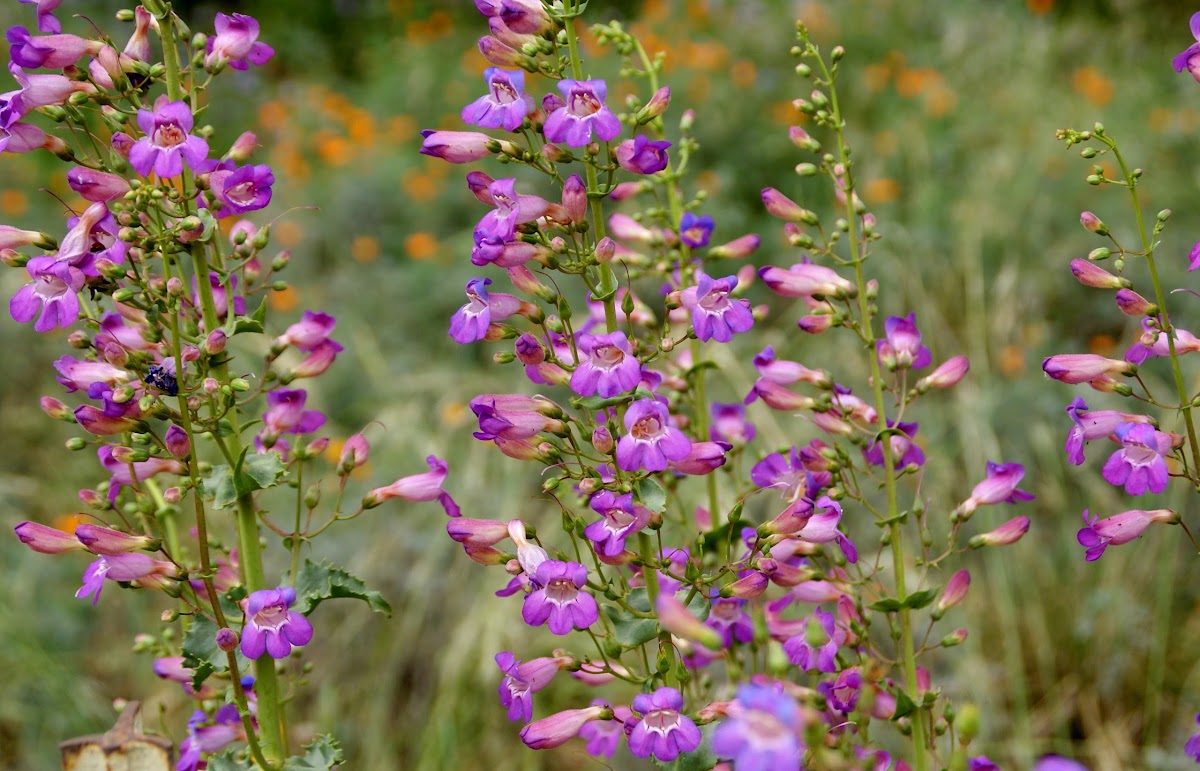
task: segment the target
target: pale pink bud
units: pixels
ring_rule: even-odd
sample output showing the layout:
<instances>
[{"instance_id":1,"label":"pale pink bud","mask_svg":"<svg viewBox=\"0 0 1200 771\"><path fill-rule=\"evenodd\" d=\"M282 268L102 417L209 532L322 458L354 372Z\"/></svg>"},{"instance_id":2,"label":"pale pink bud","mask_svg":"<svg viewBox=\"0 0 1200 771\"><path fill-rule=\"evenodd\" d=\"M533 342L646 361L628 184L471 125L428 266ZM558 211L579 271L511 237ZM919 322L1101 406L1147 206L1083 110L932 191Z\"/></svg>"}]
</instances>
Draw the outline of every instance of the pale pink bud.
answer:
<instances>
[{"instance_id":1,"label":"pale pink bud","mask_svg":"<svg viewBox=\"0 0 1200 771\"><path fill-rule=\"evenodd\" d=\"M761 190L761 198L768 213L777 218L787 221L800 222L805 219L805 210L798 204L776 189L768 187Z\"/></svg>"},{"instance_id":2,"label":"pale pink bud","mask_svg":"<svg viewBox=\"0 0 1200 771\"><path fill-rule=\"evenodd\" d=\"M1020 540L1029 529L1030 521L1027 516L1018 516L989 532L974 536L969 541L969 546L976 549L988 546L1001 546L1013 544Z\"/></svg>"},{"instance_id":3,"label":"pale pink bud","mask_svg":"<svg viewBox=\"0 0 1200 771\"><path fill-rule=\"evenodd\" d=\"M616 249L616 243L610 238L606 236L598 242L595 248L595 256L598 262L602 263L606 263L611 261L615 255Z\"/></svg>"},{"instance_id":4,"label":"pale pink bud","mask_svg":"<svg viewBox=\"0 0 1200 771\"><path fill-rule=\"evenodd\" d=\"M211 332L207 337L203 345L204 352L209 355L215 355L224 351L227 343L227 334L222 330L218 329Z\"/></svg>"},{"instance_id":5,"label":"pale pink bud","mask_svg":"<svg viewBox=\"0 0 1200 771\"><path fill-rule=\"evenodd\" d=\"M595 705L584 709L575 709L562 711L526 725L520 732L521 740L532 749L547 749L560 746L575 737L584 724L592 720L611 718L612 709L605 706Z\"/></svg>"},{"instance_id":6,"label":"pale pink bud","mask_svg":"<svg viewBox=\"0 0 1200 771\"><path fill-rule=\"evenodd\" d=\"M528 65L533 64L532 59L510 46L491 36L486 36L479 39L478 44L478 50L489 63L501 67L516 67L524 69L529 69Z\"/></svg>"},{"instance_id":7,"label":"pale pink bud","mask_svg":"<svg viewBox=\"0 0 1200 771\"><path fill-rule=\"evenodd\" d=\"M761 595L766 589L769 583L768 576L762 572L752 571L745 576L721 589L721 597L734 597L742 599L752 599Z\"/></svg>"},{"instance_id":8,"label":"pale pink bud","mask_svg":"<svg viewBox=\"0 0 1200 771\"><path fill-rule=\"evenodd\" d=\"M647 103L637 115L637 119L638 123L642 124L646 123L663 114L668 109L671 98L670 87L664 86L658 89Z\"/></svg>"},{"instance_id":9,"label":"pale pink bud","mask_svg":"<svg viewBox=\"0 0 1200 771\"><path fill-rule=\"evenodd\" d=\"M1080 221L1082 225L1087 231L1102 236L1107 236L1110 232L1103 222L1093 213L1089 211L1083 211L1080 216Z\"/></svg>"},{"instance_id":10,"label":"pale pink bud","mask_svg":"<svg viewBox=\"0 0 1200 771\"><path fill-rule=\"evenodd\" d=\"M342 448L339 459L337 470L339 475L344 475L362 466L367 462L369 455L369 444L364 435L360 433L356 433L347 439Z\"/></svg>"},{"instance_id":11,"label":"pale pink bud","mask_svg":"<svg viewBox=\"0 0 1200 771\"><path fill-rule=\"evenodd\" d=\"M1083 285L1094 288L1115 289L1131 286L1131 281L1115 275L1087 260L1078 258L1071 261L1071 270L1073 274Z\"/></svg>"},{"instance_id":12,"label":"pale pink bud","mask_svg":"<svg viewBox=\"0 0 1200 771\"><path fill-rule=\"evenodd\" d=\"M485 134L477 132L423 130L422 134L423 140L420 153L442 159L452 163L466 163L479 160L489 155L488 144L492 139Z\"/></svg>"},{"instance_id":13,"label":"pale pink bud","mask_svg":"<svg viewBox=\"0 0 1200 771\"><path fill-rule=\"evenodd\" d=\"M738 259L743 259L754 253L759 247L761 240L757 234L747 234L724 244L711 248L708 254L709 258Z\"/></svg>"},{"instance_id":14,"label":"pale pink bud","mask_svg":"<svg viewBox=\"0 0 1200 771\"><path fill-rule=\"evenodd\" d=\"M1159 306L1150 302L1139 294L1128 288L1122 288L1116 292L1114 299L1120 311L1125 315L1137 317L1157 314Z\"/></svg>"},{"instance_id":15,"label":"pale pink bud","mask_svg":"<svg viewBox=\"0 0 1200 771\"><path fill-rule=\"evenodd\" d=\"M56 554L76 550L82 550L86 548L75 536L60 530L29 521L24 521L15 526L14 531L20 541L36 552L47 554Z\"/></svg>"},{"instance_id":16,"label":"pale pink bud","mask_svg":"<svg viewBox=\"0 0 1200 771\"><path fill-rule=\"evenodd\" d=\"M706 625L693 615L681 601L672 595L664 593L657 598L655 607L659 622L663 629L678 637L698 644L712 651L722 651L723 643L721 635L718 631Z\"/></svg>"},{"instance_id":17,"label":"pale pink bud","mask_svg":"<svg viewBox=\"0 0 1200 771\"><path fill-rule=\"evenodd\" d=\"M43 396L40 400L40 405L43 412L51 418L65 422L75 422L75 418L71 409L69 406L57 399L49 396Z\"/></svg>"},{"instance_id":18,"label":"pale pink bud","mask_svg":"<svg viewBox=\"0 0 1200 771\"><path fill-rule=\"evenodd\" d=\"M570 176L564 183L562 197L562 206L565 211L566 221L573 223L579 223L586 217L588 204L586 186L578 174Z\"/></svg>"},{"instance_id":19,"label":"pale pink bud","mask_svg":"<svg viewBox=\"0 0 1200 771\"><path fill-rule=\"evenodd\" d=\"M131 190L129 183L125 178L118 175L81 167L76 167L67 173L67 180L70 187L84 199L93 202L107 202L122 197Z\"/></svg>"},{"instance_id":20,"label":"pale pink bud","mask_svg":"<svg viewBox=\"0 0 1200 771\"><path fill-rule=\"evenodd\" d=\"M508 535L517 547L517 560L522 570L528 575L535 575L538 567L550 557L542 547L528 541L524 523L519 520L512 520L507 523Z\"/></svg>"},{"instance_id":21,"label":"pale pink bud","mask_svg":"<svg viewBox=\"0 0 1200 771\"><path fill-rule=\"evenodd\" d=\"M948 388L960 382L969 370L969 361L966 356L960 355L951 358L939 366L929 375L917 381L914 388L920 392L924 392L931 388Z\"/></svg>"},{"instance_id":22,"label":"pale pink bud","mask_svg":"<svg viewBox=\"0 0 1200 771\"><path fill-rule=\"evenodd\" d=\"M1116 374L1131 375L1136 372L1136 366L1123 360L1111 359L1094 354L1063 354L1047 357L1043 362L1042 369L1050 378L1069 384L1080 384Z\"/></svg>"},{"instance_id":23,"label":"pale pink bud","mask_svg":"<svg viewBox=\"0 0 1200 771\"><path fill-rule=\"evenodd\" d=\"M612 435L607 428L603 426L599 426L594 430L591 440L594 448L599 452L603 454L611 454L615 445Z\"/></svg>"},{"instance_id":24,"label":"pale pink bud","mask_svg":"<svg viewBox=\"0 0 1200 771\"><path fill-rule=\"evenodd\" d=\"M459 517L449 519L447 523L447 532L454 541L474 546L493 546L509 536L508 524L498 520L486 520Z\"/></svg>"},{"instance_id":25,"label":"pale pink bud","mask_svg":"<svg viewBox=\"0 0 1200 771\"><path fill-rule=\"evenodd\" d=\"M933 618L938 619L949 609L960 603L965 598L970 582L970 575L968 570L959 570L949 580L933 612Z\"/></svg>"},{"instance_id":26,"label":"pale pink bud","mask_svg":"<svg viewBox=\"0 0 1200 771\"><path fill-rule=\"evenodd\" d=\"M81 524L75 528L75 536L86 548L96 554L107 555L121 554L143 550L150 550L158 548L158 542L146 536L129 534L92 524Z\"/></svg>"},{"instance_id":27,"label":"pale pink bud","mask_svg":"<svg viewBox=\"0 0 1200 771\"><path fill-rule=\"evenodd\" d=\"M249 158L258 144L256 135L253 132L247 131L241 134L234 142L227 154L228 158L240 164L245 163Z\"/></svg>"}]
</instances>

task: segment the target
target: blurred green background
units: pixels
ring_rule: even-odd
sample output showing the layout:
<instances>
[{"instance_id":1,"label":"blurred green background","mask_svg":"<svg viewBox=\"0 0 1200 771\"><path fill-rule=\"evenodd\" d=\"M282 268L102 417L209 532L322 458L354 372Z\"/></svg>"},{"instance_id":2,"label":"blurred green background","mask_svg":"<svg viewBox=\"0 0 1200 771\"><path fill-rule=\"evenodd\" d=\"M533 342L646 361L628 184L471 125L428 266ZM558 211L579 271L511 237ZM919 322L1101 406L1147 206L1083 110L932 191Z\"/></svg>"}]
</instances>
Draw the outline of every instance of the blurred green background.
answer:
<instances>
[{"instance_id":1,"label":"blurred green background","mask_svg":"<svg viewBox=\"0 0 1200 771\"><path fill-rule=\"evenodd\" d=\"M812 208L828 211L824 189L802 185L790 169L805 159L786 139L807 84L792 74L792 20L803 18L822 47L847 47L840 89L865 201L879 217L882 240L870 269L880 280L884 314L916 313L936 360L966 352L973 363L968 381L921 411L921 438L933 457L923 490L947 511L980 479L986 459L1024 462L1033 528L1023 542L1000 552L970 554L974 588L950 622L971 630L965 646L936 656L936 678L955 699L983 707L984 731L975 751L1016 770L1050 750L1075 757L1096 769L1186 768L1181 749L1200 707L1198 575L1181 532L1163 527L1089 565L1074 538L1084 507L1105 516L1134 506L1099 478L1105 448L1094 445L1083 469L1065 464L1066 404L1077 393L1043 377L1038 363L1048 354L1087 351L1120 356L1137 334L1104 294L1073 281L1067 263L1100 243L1076 224L1079 210L1091 209L1132 242L1126 197L1083 184L1090 166L1054 141L1054 129L1104 123L1134 165L1143 167L1146 206L1175 210L1159 251L1169 287L1185 285L1187 251L1200 234L1196 133L1200 126L1200 85L1170 69L1170 58L1189 44L1189 8L1166 0L758 1L594 0L589 22L621 18L654 50L666 50L673 98L668 125L693 106L701 149L693 161L721 242L752 231L764 238L755 262L786 265L797 259L759 203L759 188L774 185ZM253 128L276 175L273 245L292 251L291 289L271 298L280 330L307 308L334 313L346 354L310 391L310 404L330 414L330 435L342 439L372 420L373 457L360 489L422 470L427 453L450 459L450 488L468 516L554 523L558 517L538 497L538 474L471 438L466 401L478 392L525 389L517 369L491 366L489 345L457 347L444 332L470 275L470 229L483 210L465 190L465 171L417 154L420 128L462 128L457 111L481 93L483 62L473 42L486 28L470 2L355 0L321 3L177 3L194 30L207 29L216 10L254 14L277 55L266 68L218 79L214 150ZM496 700L496 651L545 656L555 642L521 624L514 602L491 597L508 577L470 563L447 537L437 506L389 504L334 532L323 548L390 598L397 614L385 620L356 605L328 603L315 616L314 673L296 698L313 719L301 729L342 736L354 769L518 769L588 766L579 743L547 754L526 751ZM128 653L134 630L164 607L161 597L109 589L97 607L72 599L84 561L33 554L12 538L0 538L7 594L0 604L0 767L31 770L55 767L57 741L110 726L114 697L146 701L148 723L180 736L188 705L178 689L151 676L149 659ZM40 414L38 396L58 393L50 363L65 352L65 339L4 320L0 412L0 526L28 519L54 524L79 508L74 491L101 481L93 456L61 448L73 430ZM780 305L753 343L720 351L714 398L741 398L753 378L748 357L768 342L784 357L839 371L837 347L794 331L797 308ZM46 191L69 194L54 158L6 156L0 182L0 222L60 232L62 208ZM810 439L811 426L754 407L766 450ZM564 677L538 698L538 717L592 698ZM86 14L124 40L110 7L96 2L63 7ZM1174 295L1175 322L1194 329L1194 295ZM0 11L0 22L31 25L32 9L25 6ZM1170 493L1159 502L1193 516L1195 504ZM1002 522L1009 510L977 514L978 531ZM5 297L24 282L23 273L0 273ZM1133 408L1098 395L1082 394L1094 408ZM616 72L587 46L598 73ZM1162 380L1162 367L1147 365L1149 383Z\"/></svg>"}]
</instances>

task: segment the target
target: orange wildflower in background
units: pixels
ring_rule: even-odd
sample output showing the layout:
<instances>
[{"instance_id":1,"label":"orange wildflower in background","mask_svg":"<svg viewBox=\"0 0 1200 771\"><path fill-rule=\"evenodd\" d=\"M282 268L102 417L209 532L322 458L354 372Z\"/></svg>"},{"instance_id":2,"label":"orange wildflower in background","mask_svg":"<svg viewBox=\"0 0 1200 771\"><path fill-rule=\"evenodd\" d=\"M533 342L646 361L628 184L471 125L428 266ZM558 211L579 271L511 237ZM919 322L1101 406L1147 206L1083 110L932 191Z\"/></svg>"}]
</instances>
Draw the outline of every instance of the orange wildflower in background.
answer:
<instances>
[{"instance_id":1,"label":"orange wildflower in background","mask_svg":"<svg viewBox=\"0 0 1200 771\"><path fill-rule=\"evenodd\" d=\"M893 178L882 178L867 182L863 189L867 201L873 203L884 204L892 202L900 195L900 184Z\"/></svg>"},{"instance_id":2,"label":"orange wildflower in background","mask_svg":"<svg viewBox=\"0 0 1200 771\"><path fill-rule=\"evenodd\" d=\"M410 259L422 261L431 259L436 256L440 248L440 244L434 236L427 232L415 232L406 237L404 244L405 252Z\"/></svg>"},{"instance_id":3,"label":"orange wildflower in background","mask_svg":"<svg viewBox=\"0 0 1200 771\"><path fill-rule=\"evenodd\" d=\"M351 255L354 260L361 263L367 263L375 261L378 257L380 253L380 245L378 239L368 235L362 235L354 238L351 243Z\"/></svg>"},{"instance_id":4,"label":"orange wildflower in background","mask_svg":"<svg viewBox=\"0 0 1200 771\"><path fill-rule=\"evenodd\" d=\"M1047 13L1053 8L1054 0L1026 0L1026 6L1031 12L1039 15Z\"/></svg>"},{"instance_id":5,"label":"orange wildflower in background","mask_svg":"<svg viewBox=\"0 0 1200 771\"><path fill-rule=\"evenodd\" d=\"M6 189L0 193L0 213L6 216L18 216L24 214L28 208L28 199L23 191L12 189Z\"/></svg>"},{"instance_id":6,"label":"orange wildflower in background","mask_svg":"<svg viewBox=\"0 0 1200 771\"><path fill-rule=\"evenodd\" d=\"M438 178L421 170L411 170L401 177L401 185L408 197L415 201L422 202L432 200L440 193L442 185Z\"/></svg>"},{"instance_id":7,"label":"orange wildflower in background","mask_svg":"<svg viewBox=\"0 0 1200 771\"><path fill-rule=\"evenodd\" d=\"M1105 106L1110 102L1114 92L1114 87L1111 81L1104 76L1100 71L1093 67L1083 67L1075 70L1072 76L1072 85L1075 91L1084 97L1095 106Z\"/></svg>"},{"instance_id":8,"label":"orange wildflower in background","mask_svg":"<svg viewBox=\"0 0 1200 771\"><path fill-rule=\"evenodd\" d=\"M268 301L272 310L280 312L286 312L294 310L299 304L300 298L300 294L290 283L287 287L280 291L272 291L268 296Z\"/></svg>"}]
</instances>

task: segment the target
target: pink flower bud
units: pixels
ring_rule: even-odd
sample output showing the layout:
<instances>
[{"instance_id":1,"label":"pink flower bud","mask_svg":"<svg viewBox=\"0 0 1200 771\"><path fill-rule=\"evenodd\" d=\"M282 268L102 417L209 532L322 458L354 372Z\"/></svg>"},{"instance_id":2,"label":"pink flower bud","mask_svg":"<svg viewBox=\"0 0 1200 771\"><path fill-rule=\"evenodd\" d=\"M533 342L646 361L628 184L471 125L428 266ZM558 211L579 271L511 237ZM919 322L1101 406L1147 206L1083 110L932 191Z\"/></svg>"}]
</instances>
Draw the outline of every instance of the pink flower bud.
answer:
<instances>
[{"instance_id":1,"label":"pink flower bud","mask_svg":"<svg viewBox=\"0 0 1200 771\"><path fill-rule=\"evenodd\" d=\"M805 219L805 209L776 189L768 187L761 190L761 198L768 213L779 219L798 223Z\"/></svg>"},{"instance_id":2,"label":"pink flower bud","mask_svg":"<svg viewBox=\"0 0 1200 771\"><path fill-rule=\"evenodd\" d=\"M655 233L628 215L617 213L609 217L609 232L616 238L622 241L633 243L649 243L657 239Z\"/></svg>"},{"instance_id":3,"label":"pink flower bud","mask_svg":"<svg viewBox=\"0 0 1200 771\"><path fill-rule=\"evenodd\" d=\"M803 129L797 126L793 126L789 128L789 138L796 147L813 152L817 152L820 148L820 144Z\"/></svg>"},{"instance_id":4,"label":"pink flower bud","mask_svg":"<svg viewBox=\"0 0 1200 771\"><path fill-rule=\"evenodd\" d=\"M222 330L218 329L211 332L207 337L203 345L204 352L210 356L222 353L225 349L227 342L227 334Z\"/></svg>"},{"instance_id":5,"label":"pink flower bud","mask_svg":"<svg viewBox=\"0 0 1200 771\"><path fill-rule=\"evenodd\" d=\"M347 439L342 448L339 459L337 469L339 475L344 475L362 466L367 462L369 455L369 444L364 435L360 433L356 433Z\"/></svg>"},{"instance_id":6,"label":"pink flower bud","mask_svg":"<svg viewBox=\"0 0 1200 771\"><path fill-rule=\"evenodd\" d=\"M129 183L125 178L118 175L81 167L76 167L66 174L69 187L85 199L92 202L107 202L122 197L131 190Z\"/></svg>"},{"instance_id":7,"label":"pink flower bud","mask_svg":"<svg viewBox=\"0 0 1200 771\"><path fill-rule=\"evenodd\" d=\"M1120 311L1125 315L1137 317L1158 314L1158 306L1150 302L1139 294L1128 288L1122 288L1116 292L1114 299Z\"/></svg>"},{"instance_id":8,"label":"pink flower bud","mask_svg":"<svg viewBox=\"0 0 1200 771\"><path fill-rule=\"evenodd\" d=\"M488 143L492 141L491 137L479 132L446 131L424 130L422 134L423 140L420 153L442 159L452 163L467 163L482 159L490 154Z\"/></svg>"},{"instance_id":9,"label":"pink flower bud","mask_svg":"<svg viewBox=\"0 0 1200 771\"><path fill-rule=\"evenodd\" d=\"M969 541L969 546L975 549L990 546L1001 546L1013 544L1020 540L1029 529L1030 521L1027 516L1018 516L989 532L974 536Z\"/></svg>"},{"instance_id":10,"label":"pink flower bud","mask_svg":"<svg viewBox=\"0 0 1200 771\"><path fill-rule=\"evenodd\" d=\"M152 550L158 548L158 542L146 536L129 534L92 524L81 524L75 528L75 536L86 548L96 554L107 555L121 554L145 550Z\"/></svg>"},{"instance_id":11,"label":"pink flower bud","mask_svg":"<svg viewBox=\"0 0 1200 771\"><path fill-rule=\"evenodd\" d=\"M45 414L54 419L66 422L75 422L75 418L70 407L59 400L49 396L43 396L40 400L40 406Z\"/></svg>"},{"instance_id":12,"label":"pink flower bud","mask_svg":"<svg viewBox=\"0 0 1200 771\"><path fill-rule=\"evenodd\" d=\"M460 517L449 519L447 523L447 532L454 541L474 546L493 546L509 536L508 524L498 520L485 520Z\"/></svg>"},{"instance_id":13,"label":"pink flower bud","mask_svg":"<svg viewBox=\"0 0 1200 771\"><path fill-rule=\"evenodd\" d=\"M769 582L768 577L764 572L752 571L745 576L721 589L721 597L733 597L743 599L752 599L761 595L767 589Z\"/></svg>"},{"instance_id":14,"label":"pink flower bud","mask_svg":"<svg viewBox=\"0 0 1200 771\"><path fill-rule=\"evenodd\" d=\"M610 238L606 236L597 243L595 249L595 256L598 262L602 263L606 263L611 261L615 255L616 249L616 243Z\"/></svg>"},{"instance_id":15,"label":"pink flower bud","mask_svg":"<svg viewBox=\"0 0 1200 771\"><path fill-rule=\"evenodd\" d=\"M615 446L613 438L609 430L604 426L599 426L594 430L591 440L594 448L599 452L603 454L611 454Z\"/></svg>"},{"instance_id":16,"label":"pink flower bud","mask_svg":"<svg viewBox=\"0 0 1200 771\"><path fill-rule=\"evenodd\" d=\"M644 124L665 113L669 106L671 98L670 87L664 86L658 89L644 107L637 113L637 123Z\"/></svg>"},{"instance_id":17,"label":"pink flower bud","mask_svg":"<svg viewBox=\"0 0 1200 771\"><path fill-rule=\"evenodd\" d=\"M612 708L596 705L583 709L575 709L562 711L526 725L520 732L521 739L529 747L536 750L558 747L575 737L584 724L593 720L611 718Z\"/></svg>"},{"instance_id":18,"label":"pink flower bud","mask_svg":"<svg viewBox=\"0 0 1200 771\"><path fill-rule=\"evenodd\" d=\"M1116 374L1131 375L1136 372L1136 366L1126 361L1106 358L1095 354L1063 354L1048 357L1044 359L1042 367L1048 377L1069 384L1081 384Z\"/></svg>"},{"instance_id":19,"label":"pink flower bud","mask_svg":"<svg viewBox=\"0 0 1200 771\"><path fill-rule=\"evenodd\" d=\"M510 67L525 68L526 63L532 63L531 59L512 47L491 36L486 36L479 39L478 44L478 50L488 62L499 67Z\"/></svg>"},{"instance_id":20,"label":"pink flower bud","mask_svg":"<svg viewBox=\"0 0 1200 771\"><path fill-rule=\"evenodd\" d=\"M960 603L965 598L970 582L970 575L968 570L958 570L951 578L944 589L942 597L937 602L933 615L935 619L941 618L945 611Z\"/></svg>"},{"instance_id":21,"label":"pink flower bud","mask_svg":"<svg viewBox=\"0 0 1200 771\"><path fill-rule=\"evenodd\" d=\"M1071 263L1071 270L1073 274L1083 285L1095 288L1114 289L1130 286L1130 282L1126 279L1115 275L1087 260L1081 259L1074 259Z\"/></svg>"},{"instance_id":22,"label":"pink flower bud","mask_svg":"<svg viewBox=\"0 0 1200 771\"><path fill-rule=\"evenodd\" d=\"M178 504L182 499L183 495L181 489L178 487L171 487L164 489L162 494L164 502L171 504Z\"/></svg>"},{"instance_id":23,"label":"pink flower bud","mask_svg":"<svg viewBox=\"0 0 1200 771\"><path fill-rule=\"evenodd\" d=\"M659 622L663 629L678 637L698 644L712 651L722 651L723 643L721 634L716 630L706 625L693 615L685 605L673 595L662 593L657 599L655 607Z\"/></svg>"},{"instance_id":24,"label":"pink flower bud","mask_svg":"<svg viewBox=\"0 0 1200 771\"><path fill-rule=\"evenodd\" d=\"M177 459L182 460L188 457L191 451L189 438L186 431L181 427L177 425L172 425L167 431L164 438L164 443L168 452Z\"/></svg>"},{"instance_id":25,"label":"pink flower bud","mask_svg":"<svg viewBox=\"0 0 1200 771\"><path fill-rule=\"evenodd\" d=\"M562 197L562 206L565 211L567 221L574 223L579 223L586 217L588 204L586 186L578 174L573 174L564 182Z\"/></svg>"},{"instance_id":26,"label":"pink flower bud","mask_svg":"<svg viewBox=\"0 0 1200 771\"><path fill-rule=\"evenodd\" d=\"M258 144L256 135L253 132L247 131L241 134L235 141L228 152L227 157L239 164L245 163L249 158Z\"/></svg>"},{"instance_id":27,"label":"pink flower bud","mask_svg":"<svg viewBox=\"0 0 1200 771\"><path fill-rule=\"evenodd\" d=\"M724 244L711 248L708 254L709 258L738 259L743 259L754 253L758 248L761 242L760 236L753 234L747 234Z\"/></svg>"},{"instance_id":28,"label":"pink flower bud","mask_svg":"<svg viewBox=\"0 0 1200 771\"><path fill-rule=\"evenodd\" d=\"M959 355L951 358L939 366L929 375L917 381L915 388L922 393L931 388L948 388L960 382L969 370L969 361L966 356Z\"/></svg>"},{"instance_id":29,"label":"pink flower bud","mask_svg":"<svg viewBox=\"0 0 1200 771\"><path fill-rule=\"evenodd\" d=\"M239 641L239 636L237 632L227 627L223 627L216 632L215 640L218 647L223 651L228 653L233 651L238 647Z\"/></svg>"},{"instance_id":30,"label":"pink flower bud","mask_svg":"<svg viewBox=\"0 0 1200 771\"><path fill-rule=\"evenodd\" d=\"M819 296L825 296L839 298L851 298L857 296L857 290L854 284L842 277L830 268L809 263L799 263L788 269L771 266L764 267L759 270L759 275L773 292L783 297L796 298Z\"/></svg>"},{"instance_id":31,"label":"pink flower bud","mask_svg":"<svg viewBox=\"0 0 1200 771\"><path fill-rule=\"evenodd\" d=\"M827 314L819 315L807 315L800 318L797 323L798 327L803 331L809 334L819 334L828 330L833 324L834 316Z\"/></svg>"},{"instance_id":32,"label":"pink flower bud","mask_svg":"<svg viewBox=\"0 0 1200 771\"><path fill-rule=\"evenodd\" d=\"M1107 236L1110 232L1105 225L1096 215L1089 211L1085 211L1081 213L1080 220L1081 224L1087 231L1102 236Z\"/></svg>"},{"instance_id":33,"label":"pink flower bud","mask_svg":"<svg viewBox=\"0 0 1200 771\"><path fill-rule=\"evenodd\" d=\"M15 526L14 531L20 541L36 552L47 554L56 554L76 550L82 550L86 548L75 536L60 530L29 521L24 521Z\"/></svg>"}]
</instances>

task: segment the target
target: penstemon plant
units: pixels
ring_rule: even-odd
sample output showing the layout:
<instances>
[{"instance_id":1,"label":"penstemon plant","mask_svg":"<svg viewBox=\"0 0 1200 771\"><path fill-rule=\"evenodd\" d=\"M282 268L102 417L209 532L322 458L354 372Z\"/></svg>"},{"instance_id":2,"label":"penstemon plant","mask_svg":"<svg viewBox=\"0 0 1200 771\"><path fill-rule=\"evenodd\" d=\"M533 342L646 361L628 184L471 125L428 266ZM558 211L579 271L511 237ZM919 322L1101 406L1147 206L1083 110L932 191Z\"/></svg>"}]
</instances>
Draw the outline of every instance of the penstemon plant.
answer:
<instances>
[{"instance_id":1,"label":"penstemon plant","mask_svg":"<svg viewBox=\"0 0 1200 771\"><path fill-rule=\"evenodd\" d=\"M37 2L39 36L20 26L9 30L11 70L20 88L0 95L0 150L15 154L45 149L72 165L65 179L83 202L67 219L62 237L0 225L4 264L25 271L29 282L10 299L10 316L42 333L74 327L66 339L74 351L55 362L58 380L78 406L48 395L40 401L46 415L79 426L67 448L96 454L108 480L79 494L91 514L70 533L27 520L14 528L19 540L47 555L83 551L91 556L77 597L97 603L108 584L163 593L162 625L136 635L135 650L154 655L154 672L178 683L195 704L179 749L178 770L332 768L343 761L337 739L320 735L301 751L289 735L289 706L309 671L300 651L320 630L313 612L325 599L356 598L389 613L387 602L351 574L313 555L312 541L336 524L392 499L441 502L451 516L458 509L441 487L447 464L430 456L430 470L369 491L359 505L343 500L350 474L366 463L370 446L361 433L348 438L333 463L323 460L331 439L318 435L327 418L306 406L307 393L295 381L323 375L343 349L332 337L335 318L313 311L269 338L266 295L286 288L287 251L269 256L270 226L244 217L267 209L275 180L271 167L248 162L258 142L252 132L239 135L220 156L212 128L201 124L212 79L264 64L274 55L253 17L217 14L214 34L191 33L166 2L154 0L116 17L135 26L123 49L101 32L88 37L63 32L52 2Z\"/></svg>"},{"instance_id":2,"label":"penstemon plant","mask_svg":"<svg viewBox=\"0 0 1200 771\"><path fill-rule=\"evenodd\" d=\"M798 24L797 72L813 89L795 103L808 127L790 129L793 144L807 155L796 174L826 179L835 213L832 223L771 186L761 192L766 211L783 222L784 237L803 254L791 266L733 267L761 246L755 234L710 246L717 221L685 176L697 150L691 109L670 124L671 91L659 82L663 63L617 22L592 27L594 40L615 50L633 92L620 115L608 105L608 83L591 77L580 53L578 21L589 3L576 1L475 0L490 30L477 44L487 61L486 94L463 108L462 120L485 131L426 130L421 152L457 164L492 158L506 169L499 179L477 170L467 174L468 188L488 210L474 228L471 263L509 281L516 295L494 290L491 276L472 278L448 332L458 344L507 342L494 361L524 366L531 393L478 395L470 401L483 439L508 456L539 465L543 491L561 512L558 524L452 517L446 529L476 563L503 567L512 578L498 596L519 598L522 621L551 632L540 651L497 651L500 700L529 748L548 749L580 737L591 755L611 757L623 743L634 756L681 768L708 768L729 761L734 768L996 768L986 757L967 754L981 719L973 705L955 706L922 663L933 651L962 644L967 630L941 627L945 616L967 594L970 573L953 565L967 549L1015 544L1030 527L1025 515L981 527L970 522L980 508L1029 500L1018 463L989 463L983 479L960 502L929 502L921 486L927 458L918 442L915 409L968 374L962 355L934 361L912 313L880 317L880 287L866 267L883 234L856 187L853 156L835 85L845 49L822 52ZM752 358L758 377L746 398L722 403L709 396L734 381L726 370L737 357L717 347L748 339L769 312L746 298L757 278L774 294L803 303L791 346L802 353L807 335L840 334L846 338L833 369L807 367L768 346ZM594 702L537 718L534 698L563 670L598 690ZM795 444L776 452L758 446L747 404L794 415Z\"/></svg>"}]
</instances>

